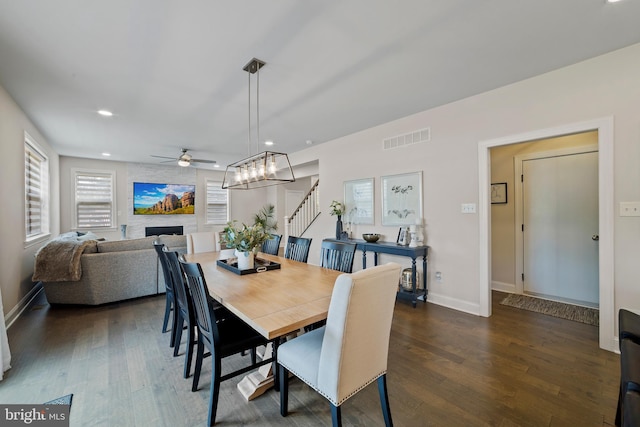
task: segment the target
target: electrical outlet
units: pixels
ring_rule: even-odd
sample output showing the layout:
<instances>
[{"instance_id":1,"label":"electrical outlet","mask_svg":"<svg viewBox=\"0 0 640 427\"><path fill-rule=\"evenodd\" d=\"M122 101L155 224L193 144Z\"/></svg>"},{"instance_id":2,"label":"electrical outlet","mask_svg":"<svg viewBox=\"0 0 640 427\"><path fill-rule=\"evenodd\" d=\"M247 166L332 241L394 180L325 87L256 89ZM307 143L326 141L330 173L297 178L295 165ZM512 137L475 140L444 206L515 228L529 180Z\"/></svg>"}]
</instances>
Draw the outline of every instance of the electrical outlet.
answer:
<instances>
[{"instance_id":1,"label":"electrical outlet","mask_svg":"<svg viewBox=\"0 0 640 427\"><path fill-rule=\"evenodd\" d=\"M435 272L435 278L437 282L442 282L442 273L440 271L436 271L438 272Z\"/></svg>"},{"instance_id":2,"label":"electrical outlet","mask_svg":"<svg viewBox=\"0 0 640 427\"><path fill-rule=\"evenodd\" d=\"M476 204L474 203L463 203L461 206L461 212L467 214L476 213Z\"/></svg>"},{"instance_id":3,"label":"electrical outlet","mask_svg":"<svg viewBox=\"0 0 640 427\"><path fill-rule=\"evenodd\" d=\"M620 205L620 210L619 215L622 216L640 216L640 202L621 202Z\"/></svg>"}]
</instances>

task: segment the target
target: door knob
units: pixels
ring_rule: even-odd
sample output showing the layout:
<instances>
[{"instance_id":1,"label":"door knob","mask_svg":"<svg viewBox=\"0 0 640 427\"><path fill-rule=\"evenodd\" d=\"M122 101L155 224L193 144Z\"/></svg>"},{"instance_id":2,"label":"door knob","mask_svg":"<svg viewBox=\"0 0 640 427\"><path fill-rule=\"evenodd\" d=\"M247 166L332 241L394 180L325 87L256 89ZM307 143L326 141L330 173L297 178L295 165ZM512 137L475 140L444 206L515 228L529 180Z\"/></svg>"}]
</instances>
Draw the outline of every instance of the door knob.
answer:
<instances>
[{"instance_id":1,"label":"door knob","mask_svg":"<svg viewBox=\"0 0 640 427\"><path fill-rule=\"evenodd\" d=\"M592 234L592 240L597 241L599 240L599 236L598 234L594 234L593 236Z\"/></svg>"}]
</instances>

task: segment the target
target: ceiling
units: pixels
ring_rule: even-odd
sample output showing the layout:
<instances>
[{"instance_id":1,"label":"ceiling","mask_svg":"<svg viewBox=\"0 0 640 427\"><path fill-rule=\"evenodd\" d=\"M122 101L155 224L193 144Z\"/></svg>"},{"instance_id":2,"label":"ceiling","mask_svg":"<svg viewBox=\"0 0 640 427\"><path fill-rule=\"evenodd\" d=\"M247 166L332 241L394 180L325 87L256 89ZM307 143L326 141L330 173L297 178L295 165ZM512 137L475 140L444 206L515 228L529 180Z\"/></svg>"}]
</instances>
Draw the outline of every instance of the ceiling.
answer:
<instances>
[{"instance_id":1,"label":"ceiling","mask_svg":"<svg viewBox=\"0 0 640 427\"><path fill-rule=\"evenodd\" d=\"M318 144L408 115L483 92L640 42L640 0L626 0L611 5L602 0L406 0L397 2L364 0L172 1L0 0L0 82L60 155L102 159L101 152L109 151L111 160L151 163L162 161L150 155L178 157L183 146L196 158L216 160L222 166L265 149L257 140L255 128L248 145L249 123L248 74L242 68L255 56L268 64L260 71L260 140L274 140L273 150L291 153L308 147L307 141ZM252 79L252 128L256 126L256 81ZM112 110L115 116L106 119L95 112L100 109Z\"/></svg>"}]
</instances>

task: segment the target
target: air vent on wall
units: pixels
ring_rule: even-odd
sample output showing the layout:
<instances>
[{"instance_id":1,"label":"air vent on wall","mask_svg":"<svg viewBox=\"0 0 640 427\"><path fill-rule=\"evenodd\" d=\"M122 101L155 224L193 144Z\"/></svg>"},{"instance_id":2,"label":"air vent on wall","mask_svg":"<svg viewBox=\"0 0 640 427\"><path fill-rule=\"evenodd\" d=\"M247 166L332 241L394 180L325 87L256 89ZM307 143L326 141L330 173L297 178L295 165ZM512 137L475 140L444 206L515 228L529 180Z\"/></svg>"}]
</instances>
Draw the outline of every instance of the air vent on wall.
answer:
<instances>
[{"instance_id":1,"label":"air vent on wall","mask_svg":"<svg viewBox=\"0 0 640 427\"><path fill-rule=\"evenodd\" d=\"M430 128L426 128L409 133L387 138L383 140L383 149L385 150L397 148L418 143L427 142L430 140Z\"/></svg>"}]
</instances>

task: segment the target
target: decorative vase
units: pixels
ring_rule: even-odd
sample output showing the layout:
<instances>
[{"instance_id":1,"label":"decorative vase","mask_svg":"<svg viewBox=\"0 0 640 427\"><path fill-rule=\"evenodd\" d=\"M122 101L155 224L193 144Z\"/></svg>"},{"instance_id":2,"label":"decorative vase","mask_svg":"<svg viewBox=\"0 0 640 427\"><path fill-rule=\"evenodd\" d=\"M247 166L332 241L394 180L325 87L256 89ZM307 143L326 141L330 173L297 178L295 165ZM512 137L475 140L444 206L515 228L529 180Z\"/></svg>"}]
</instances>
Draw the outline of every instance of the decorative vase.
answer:
<instances>
[{"instance_id":1,"label":"decorative vase","mask_svg":"<svg viewBox=\"0 0 640 427\"><path fill-rule=\"evenodd\" d=\"M238 269L243 270L250 269L254 269L254 256L255 256L253 252L241 252L236 250L235 252L238 262Z\"/></svg>"},{"instance_id":2,"label":"decorative vase","mask_svg":"<svg viewBox=\"0 0 640 427\"><path fill-rule=\"evenodd\" d=\"M336 239L339 240L341 239L343 230L343 224L341 219L341 215L338 215L337 217L336 228Z\"/></svg>"},{"instance_id":3,"label":"decorative vase","mask_svg":"<svg viewBox=\"0 0 640 427\"><path fill-rule=\"evenodd\" d=\"M121 234L121 239L124 240L126 239L126 233L127 225L125 224L121 224L120 228Z\"/></svg>"}]
</instances>

